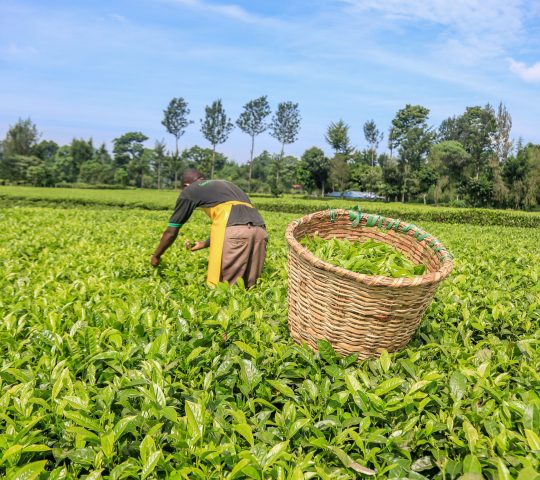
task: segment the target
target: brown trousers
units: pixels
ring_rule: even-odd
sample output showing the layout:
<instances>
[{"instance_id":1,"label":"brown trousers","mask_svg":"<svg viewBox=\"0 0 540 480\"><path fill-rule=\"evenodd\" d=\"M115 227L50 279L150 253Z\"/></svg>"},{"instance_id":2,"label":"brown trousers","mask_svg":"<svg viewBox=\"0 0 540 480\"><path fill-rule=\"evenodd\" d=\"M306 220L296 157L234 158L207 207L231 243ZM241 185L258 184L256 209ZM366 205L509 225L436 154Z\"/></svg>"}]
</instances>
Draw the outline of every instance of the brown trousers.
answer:
<instances>
[{"instance_id":1,"label":"brown trousers","mask_svg":"<svg viewBox=\"0 0 540 480\"><path fill-rule=\"evenodd\" d=\"M268 236L266 230L262 227L248 225L228 226L225 231L225 236L222 257L222 281L226 281L232 284L236 282L238 278L243 278L246 288L252 287L262 272L266 254L266 248L268 240Z\"/></svg>"}]
</instances>

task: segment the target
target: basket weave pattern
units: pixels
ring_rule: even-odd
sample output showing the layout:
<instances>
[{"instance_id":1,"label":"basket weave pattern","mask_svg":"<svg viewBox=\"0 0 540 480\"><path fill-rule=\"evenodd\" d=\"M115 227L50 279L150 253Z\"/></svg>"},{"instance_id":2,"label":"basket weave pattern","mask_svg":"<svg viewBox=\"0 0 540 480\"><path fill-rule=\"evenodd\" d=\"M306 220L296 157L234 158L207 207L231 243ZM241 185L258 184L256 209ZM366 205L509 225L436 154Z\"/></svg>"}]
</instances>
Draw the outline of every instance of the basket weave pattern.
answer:
<instances>
[{"instance_id":1,"label":"basket weave pattern","mask_svg":"<svg viewBox=\"0 0 540 480\"><path fill-rule=\"evenodd\" d=\"M289 306L289 329L292 336L297 342L305 342L313 348L317 349L317 340L327 339L338 353L347 355L355 352L361 359L378 355L382 349L392 352L404 347L409 341L417 327L439 284L453 269L452 258L437 239L416 227L406 231L407 223L380 217L379 227L366 226L369 216L363 213L357 226L353 226L347 210L336 210L334 222L330 220L328 211L315 212L289 224L286 234L289 250L288 262L289 278L288 302ZM425 264L428 269L426 275L406 278L392 278L360 274L329 264L318 258L298 242L301 238L315 233L324 238L337 238L364 241L371 239L387 243L404 253L412 262Z\"/></svg>"}]
</instances>

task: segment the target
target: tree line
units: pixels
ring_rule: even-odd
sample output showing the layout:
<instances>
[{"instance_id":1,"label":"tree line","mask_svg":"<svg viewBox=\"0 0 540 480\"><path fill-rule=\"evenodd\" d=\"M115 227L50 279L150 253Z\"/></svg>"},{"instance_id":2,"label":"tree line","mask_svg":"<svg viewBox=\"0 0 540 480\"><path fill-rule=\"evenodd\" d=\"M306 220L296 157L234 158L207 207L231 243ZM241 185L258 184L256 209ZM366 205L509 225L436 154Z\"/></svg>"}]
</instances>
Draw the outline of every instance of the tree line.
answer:
<instances>
[{"instance_id":1,"label":"tree line","mask_svg":"<svg viewBox=\"0 0 540 480\"><path fill-rule=\"evenodd\" d=\"M279 103L273 115L266 95L246 103L235 122L228 116L220 99L207 106L199 128L208 145L181 148L182 136L193 123L188 103L182 98L173 98L163 112L162 124L166 132L174 137L175 149L168 151L164 140L156 141L152 149L145 144L150 139L141 132L128 132L112 141L112 152L103 144L96 147L91 139L73 139L70 144L61 146L53 141L42 139L37 127L30 119L19 119L8 131L0 146L0 183L43 186L91 185L107 187L178 188L179 174L187 167L199 168L211 179L215 176L233 181L246 191L274 194L301 190L305 193L319 195L331 190L342 192L348 189L372 192L394 201L421 201L428 203L526 209L536 208L540 202L540 145L511 140L512 119L504 104L467 107L462 114L447 118L436 128L428 124L430 110L424 106L408 104L397 112L386 134L386 151L380 152L385 140L385 135L371 119L363 124L364 148L355 148L350 137L350 126L342 120L328 124L324 139L334 153L328 157L318 145L308 149L298 158L285 154L285 147L297 141L301 120L298 104L290 101ZM242 165L220 153L217 147L226 142L235 126L250 137L249 161ZM280 143L276 154L265 151L256 155L256 138L266 131Z\"/></svg>"}]
</instances>

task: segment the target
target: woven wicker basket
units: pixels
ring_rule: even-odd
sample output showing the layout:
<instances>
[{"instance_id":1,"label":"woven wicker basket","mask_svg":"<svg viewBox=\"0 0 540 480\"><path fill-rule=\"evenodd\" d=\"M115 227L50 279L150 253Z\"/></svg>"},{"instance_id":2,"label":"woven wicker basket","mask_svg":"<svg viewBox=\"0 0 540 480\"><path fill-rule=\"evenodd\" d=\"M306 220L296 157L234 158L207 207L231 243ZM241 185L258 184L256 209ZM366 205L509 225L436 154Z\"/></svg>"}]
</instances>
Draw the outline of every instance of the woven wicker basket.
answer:
<instances>
[{"instance_id":1,"label":"woven wicker basket","mask_svg":"<svg viewBox=\"0 0 540 480\"><path fill-rule=\"evenodd\" d=\"M292 336L297 342L305 342L316 350L318 340L327 339L338 353L347 354L356 353L362 359L378 355L384 349L390 352L400 349L408 343L419 323L439 284L453 269L452 257L437 239L414 225L381 216L343 210L326 211L311 214L289 224L286 233L289 249L288 263L289 271L289 329ZM426 275L407 278L392 278L360 274L329 264L318 258L297 241L316 232L323 238L343 238L362 241L372 239L388 243L403 253L413 262L426 264L427 269Z\"/></svg>"}]
</instances>

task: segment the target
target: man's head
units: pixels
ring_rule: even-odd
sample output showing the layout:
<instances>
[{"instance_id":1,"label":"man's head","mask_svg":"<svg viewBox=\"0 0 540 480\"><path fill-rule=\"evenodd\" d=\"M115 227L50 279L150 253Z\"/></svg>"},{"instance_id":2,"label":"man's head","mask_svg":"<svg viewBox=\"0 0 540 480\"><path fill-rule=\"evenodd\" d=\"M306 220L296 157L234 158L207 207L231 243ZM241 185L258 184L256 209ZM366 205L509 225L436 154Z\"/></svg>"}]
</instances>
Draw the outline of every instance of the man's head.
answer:
<instances>
[{"instance_id":1,"label":"man's head","mask_svg":"<svg viewBox=\"0 0 540 480\"><path fill-rule=\"evenodd\" d=\"M198 170L193 168L189 168L183 173L181 181L182 183L182 188L184 188L195 182L199 180L203 180L205 178L203 173Z\"/></svg>"}]
</instances>

